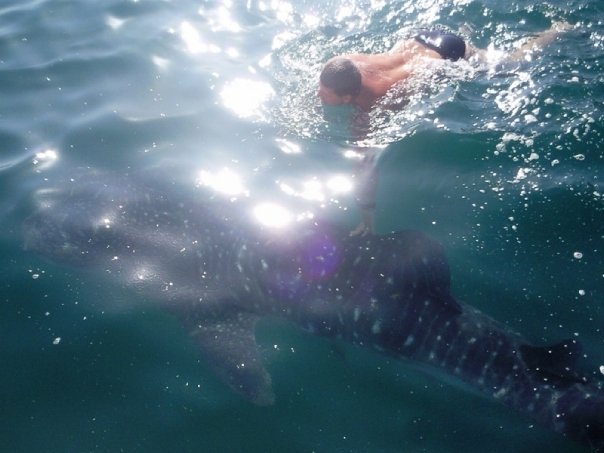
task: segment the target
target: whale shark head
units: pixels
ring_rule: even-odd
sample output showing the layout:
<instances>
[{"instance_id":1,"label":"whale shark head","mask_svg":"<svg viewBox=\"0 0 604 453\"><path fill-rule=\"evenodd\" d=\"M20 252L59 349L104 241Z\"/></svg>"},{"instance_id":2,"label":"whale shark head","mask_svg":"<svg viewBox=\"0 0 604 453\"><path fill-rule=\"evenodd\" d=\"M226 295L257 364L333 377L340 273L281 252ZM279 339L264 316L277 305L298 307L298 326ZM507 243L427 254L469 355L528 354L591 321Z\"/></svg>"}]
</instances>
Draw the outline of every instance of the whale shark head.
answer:
<instances>
[{"instance_id":1,"label":"whale shark head","mask_svg":"<svg viewBox=\"0 0 604 453\"><path fill-rule=\"evenodd\" d=\"M35 251L56 261L71 265L89 265L98 260L98 250L94 250L94 245L103 240L102 236L110 234L110 222L107 216L92 219L89 210L90 204L89 199L77 197L71 197L68 204L63 201L64 191L53 191L39 195L42 199L40 207L37 212L26 219L23 224L23 233L24 249Z\"/></svg>"},{"instance_id":2,"label":"whale shark head","mask_svg":"<svg viewBox=\"0 0 604 453\"><path fill-rule=\"evenodd\" d=\"M205 263L210 266L212 257L207 248L210 237L218 248L224 246L219 235L229 231L200 202L195 204L178 191L167 192L141 183L133 178L91 174L81 178L77 182L60 184L53 188L38 191L33 197L38 209L24 221L22 229L24 248L59 264L86 269L101 269L121 283L131 286L155 299L190 298L197 293L225 288L227 282L212 286L208 278L203 285Z\"/></svg>"}]
</instances>

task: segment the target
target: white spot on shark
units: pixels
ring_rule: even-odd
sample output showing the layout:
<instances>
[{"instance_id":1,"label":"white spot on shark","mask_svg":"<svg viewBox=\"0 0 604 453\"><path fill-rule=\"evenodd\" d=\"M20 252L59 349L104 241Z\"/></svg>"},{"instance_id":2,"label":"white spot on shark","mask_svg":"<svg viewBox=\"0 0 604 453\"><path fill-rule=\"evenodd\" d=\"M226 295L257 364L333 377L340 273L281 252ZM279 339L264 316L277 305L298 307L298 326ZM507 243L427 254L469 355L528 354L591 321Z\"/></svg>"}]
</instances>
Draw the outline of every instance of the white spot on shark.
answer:
<instances>
[{"instance_id":1,"label":"white spot on shark","mask_svg":"<svg viewBox=\"0 0 604 453\"><path fill-rule=\"evenodd\" d=\"M380 333L381 331L381 325L380 321L376 321L373 325L371 331L372 329L372 333L376 335Z\"/></svg>"},{"instance_id":2,"label":"white spot on shark","mask_svg":"<svg viewBox=\"0 0 604 453\"><path fill-rule=\"evenodd\" d=\"M508 389L502 388L493 394L493 397L497 399L501 398L506 395Z\"/></svg>"}]
</instances>

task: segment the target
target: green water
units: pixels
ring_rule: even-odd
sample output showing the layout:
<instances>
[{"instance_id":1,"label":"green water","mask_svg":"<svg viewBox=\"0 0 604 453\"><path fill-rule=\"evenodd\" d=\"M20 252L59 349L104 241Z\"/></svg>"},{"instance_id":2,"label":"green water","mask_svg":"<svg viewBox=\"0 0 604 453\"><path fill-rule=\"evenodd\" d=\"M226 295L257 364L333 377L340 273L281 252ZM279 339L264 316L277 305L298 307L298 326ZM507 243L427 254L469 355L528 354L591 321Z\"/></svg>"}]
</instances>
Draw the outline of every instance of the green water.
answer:
<instances>
[{"instance_id":1,"label":"green water","mask_svg":"<svg viewBox=\"0 0 604 453\"><path fill-rule=\"evenodd\" d=\"M4 0L0 6L0 356L0 450L8 452L158 451L259 452L267 451L336 452L577 452L585 450L502 406L381 356L306 335L283 323L265 320L257 331L278 401L269 408L252 407L217 382L176 320L104 277L55 265L21 249L21 222L35 207L30 196L50 183L83 174L85 170L132 172L161 168L167 178L189 183L193 192L200 173L237 175L251 199L283 202L295 213L316 209L352 230L359 220L351 194L330 195L326 182L334 175L349 175L352 165L341 153L357 146L385 146L379 165L376 228L380 234L403 228L418 228L443 242L451 264L454 294L541 345L572 337L583 342L586 371L597 379L604 360L604 201L603 197L604 9L598 0L535 2L329 1L280 2L123 0ZM518 40L545 29L559 19L576 25L530 61L498 73L464 63L447 65L436 79L427 82L405 110L373 112L363 138L351 130L345 111L327 121L315 95L317 75L324 60L341 52L381 52L417 28L438 25L459 31L475 45L511 49ZM325 198L302 197L309 182L320 187Z\"/></svg>"}]
</instances>

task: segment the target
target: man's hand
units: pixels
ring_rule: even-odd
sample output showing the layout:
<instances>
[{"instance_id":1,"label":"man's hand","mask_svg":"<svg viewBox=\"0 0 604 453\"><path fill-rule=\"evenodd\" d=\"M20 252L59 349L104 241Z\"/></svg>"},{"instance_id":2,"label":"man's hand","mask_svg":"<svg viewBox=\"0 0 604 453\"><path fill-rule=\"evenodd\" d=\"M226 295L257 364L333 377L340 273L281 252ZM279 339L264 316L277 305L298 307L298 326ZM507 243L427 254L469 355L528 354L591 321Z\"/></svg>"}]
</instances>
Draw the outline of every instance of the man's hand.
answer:
<instances>
[{"instance_id":1,"label":"man's hand","mask_svg":"<svg viewBox=\"0 0 604 453\"><path fill-rule=\"evenodd\" d=\"M370 235L374 233L374 218L375 208L370 208L368 209L361 209L362 221L356 228L350 232L349 236L363 236Z\"/></svg>"}]
</instances>

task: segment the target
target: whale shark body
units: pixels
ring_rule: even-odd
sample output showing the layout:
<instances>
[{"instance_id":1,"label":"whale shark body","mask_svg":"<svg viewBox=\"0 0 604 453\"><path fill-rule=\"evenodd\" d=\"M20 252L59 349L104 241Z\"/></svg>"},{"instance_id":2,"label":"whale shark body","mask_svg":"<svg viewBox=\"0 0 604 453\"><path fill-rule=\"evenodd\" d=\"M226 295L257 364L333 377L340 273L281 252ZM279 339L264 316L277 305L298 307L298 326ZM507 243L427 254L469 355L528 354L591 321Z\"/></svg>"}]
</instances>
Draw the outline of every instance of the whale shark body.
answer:
<instances>
[{"instance_id":1,"label":"whale shark body","mask_svg":"<svg viewBox=\"0 0 604 453\"><path fill-rule=\"evenodd\" d=\"M132 178L98 174L39 194L40 209L24 222L24 247L60 263L101 270L117 281L153 299L180 318L208 365L225 384L249 401L263 406L274 401L270 375L264 367L256 343L254 330L257 320L267 316L279 316L316 335L341 339L395 358L416 362L440 375L452 378L524 414L552 430L568 436L596 450L604 450L604 391L601 384L579 376L575 362L580 355L580 345L571 339L546 347L535 346L478 310L457 300L451 295L449 267L441 244L418 231L403 231L381 236L349 237L345 231L316 220L297 223L281 231L260 226L243 204L210 198L205 192L184 196L168 184L139 182Z\"/></svg>"}]
</instances>

